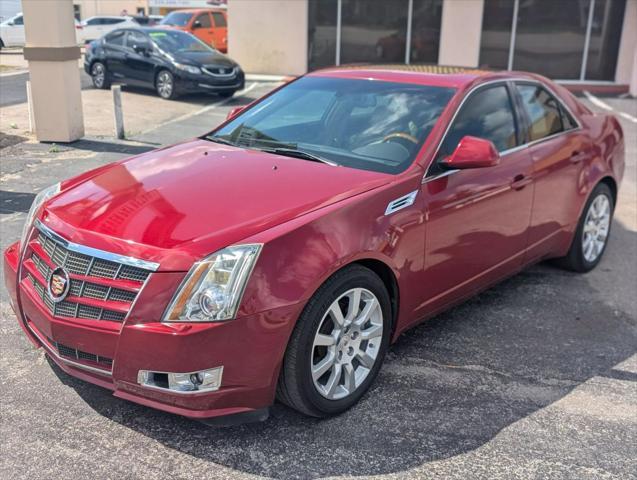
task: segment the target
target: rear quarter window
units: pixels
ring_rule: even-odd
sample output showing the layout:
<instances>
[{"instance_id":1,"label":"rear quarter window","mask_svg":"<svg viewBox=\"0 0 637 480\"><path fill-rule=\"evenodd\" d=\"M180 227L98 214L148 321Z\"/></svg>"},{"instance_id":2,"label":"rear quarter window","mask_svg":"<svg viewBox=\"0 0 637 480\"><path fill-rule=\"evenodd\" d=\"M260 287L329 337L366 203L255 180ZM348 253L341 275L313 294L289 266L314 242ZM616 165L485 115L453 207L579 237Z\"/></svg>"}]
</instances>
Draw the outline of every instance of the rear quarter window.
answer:
<instances>
[{"instance_id":1,"label":"rear quarter window","mask_svg":"<svg viewBox=\"0 0 637 480\"><path fill-rule=\"evenodd\" d=\"M540 86L534 85L519 84L515 86L520 95L523 107L529 120L528 135L530 141L542 139L560 132L564 130L562 122L562 115L559 103L547 90Z\"/></svg>"}]
</instances>

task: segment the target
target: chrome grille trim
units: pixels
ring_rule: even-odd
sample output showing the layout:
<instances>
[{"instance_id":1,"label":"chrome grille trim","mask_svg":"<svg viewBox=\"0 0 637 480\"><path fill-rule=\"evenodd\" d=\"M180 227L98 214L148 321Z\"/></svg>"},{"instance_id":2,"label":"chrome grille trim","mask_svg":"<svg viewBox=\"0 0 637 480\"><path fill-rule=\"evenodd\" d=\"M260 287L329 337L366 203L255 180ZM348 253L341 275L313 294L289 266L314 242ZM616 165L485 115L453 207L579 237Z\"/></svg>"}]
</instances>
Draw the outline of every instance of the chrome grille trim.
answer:
<instances>
[{"instance_id":1,"label":"chrome grille trim","mask_svg":"<svg viewBox=\"0 0 637 480\"><path fill-rule=\"evenodd\" d=\"M42 223L40 220L36 219L33 226L55 243L60 243L68 250L90 257L94 257L118 264L122 264L146 270L155 271L159 268L159 264L157 263L117 254L73 243L67 240ZM47 252L51 257L53 256Z\"/></svg>"}]
</instances>

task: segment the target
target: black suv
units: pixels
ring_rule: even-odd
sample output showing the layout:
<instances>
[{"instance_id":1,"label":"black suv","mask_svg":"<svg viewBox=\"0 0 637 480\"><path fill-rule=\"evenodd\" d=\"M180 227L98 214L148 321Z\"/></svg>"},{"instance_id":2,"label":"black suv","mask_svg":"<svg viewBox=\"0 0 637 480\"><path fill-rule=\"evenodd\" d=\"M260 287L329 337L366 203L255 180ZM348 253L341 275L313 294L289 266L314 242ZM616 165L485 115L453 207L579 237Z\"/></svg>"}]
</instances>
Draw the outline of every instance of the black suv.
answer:
<instances>
[{"instance_id":1,"label":"black suv","mask_svg":"<svg viewBox=\"0 0 637 480\"><path fill-rule=\"evenodd\" d=\"M131 29L125 28L112 31L103 37L90 43L87 47L84 62L84 69L92 78L95 88L108 89L113 81L132 85L152 87L163 98L172 99L181 94L196 92L207 92L216 93L224 97L231 97L236 91L244 88L244 73L236 62L207 45L192 35L182 31L164 28L140 28Z\"/></svg>"}]
</instances>

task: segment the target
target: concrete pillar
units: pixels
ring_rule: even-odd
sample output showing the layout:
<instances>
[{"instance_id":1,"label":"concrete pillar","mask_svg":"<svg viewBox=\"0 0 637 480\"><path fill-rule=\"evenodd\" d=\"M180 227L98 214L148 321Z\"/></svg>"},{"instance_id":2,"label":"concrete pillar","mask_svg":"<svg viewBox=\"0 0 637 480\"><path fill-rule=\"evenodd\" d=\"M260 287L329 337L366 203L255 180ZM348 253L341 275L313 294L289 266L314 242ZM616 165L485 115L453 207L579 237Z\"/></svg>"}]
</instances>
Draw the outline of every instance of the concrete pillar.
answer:
<instances>
[{"instance_id":1,"label":"concrete pillar","mask_svg":"<svg viewBox=\"0 0 637 480\"><path fill-rule=\"evenodd\" d=\"M616 70L615 81L619 84L629 84L631 95L637 96L637 0L627 0L622 29Z\"/></svg>"},{"instance_id":2,"label":"concrete pillar","mask_svg":"<svg viewBox=\"0 0 637 480\"><path fill-rule=\"evenodd\" d=\"M36 132L36 136L39 141L56 142L72 142L84 136L84 130L79 66L80 49L77 45L74 23L72 0L21 0L24 16L26 43L23 56L28 60L32 93Z\"/></svg>"},{"instance_id":3,"label":"concrete pillar","mask_svg":"<svg viewBox=\"0 0 637 480\"><path fill-rule=\"evenodd\" d=\"M479 57L482 27L482 19L484 7L484 0L443 0L439 55L438 64L448 66L477 67L479 63Z\"/></svg>"},{"instance_id":4,"label":"concrete pillar","mask_svg":"<svg viewBox=\"0 0 637 480\"><path fill-rule=\"evenodd\" d=\"M307 72L308 48L308 0L229 0L228 5L228 54L243 67L246 72L268 74L299 75Z\"/></svg>"}]
</instances>

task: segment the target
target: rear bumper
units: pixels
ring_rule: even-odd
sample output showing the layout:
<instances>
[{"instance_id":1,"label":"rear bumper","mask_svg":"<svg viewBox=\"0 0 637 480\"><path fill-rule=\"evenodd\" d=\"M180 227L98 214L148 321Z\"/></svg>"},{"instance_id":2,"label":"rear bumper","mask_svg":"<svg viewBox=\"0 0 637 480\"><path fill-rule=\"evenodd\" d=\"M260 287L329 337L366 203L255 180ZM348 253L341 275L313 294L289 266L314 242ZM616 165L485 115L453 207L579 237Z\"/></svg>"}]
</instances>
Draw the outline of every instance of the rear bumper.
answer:
<instances>
[{"instance_id":1,"label":"rear bumper","mask_svg":"<svg viewBox=\"0 0 637 480\"><path fill-rule=\"evenodd\" d=\"M27 280L18 283L19 247L16 242L4 252L4 278L19 324L34 345L43 348L51 359L67 374L111 390L115 396L156 409L196 419L201 419L254 412L258 418L263 418L263 413L274 401L278 372L294 320L300 312L301 306L295 305L244 317L226 323L194 324L163 324L156 318L141 318L145 315L153 316L152 311L161 312L165 305L159 291L166 290L172 292L183 274L155 273L141 294L129 317L115 329L106 322L54 317L45 308ZM137 378L139 370L182 373L202 370L223 365L222 385L217 391L201 393L181 393L139 385Z\"/></svg>"}]
</instances>

